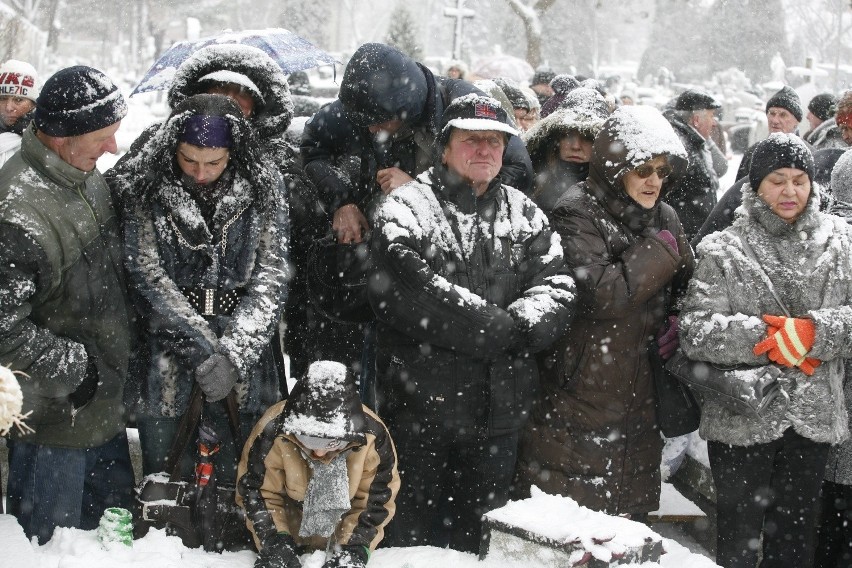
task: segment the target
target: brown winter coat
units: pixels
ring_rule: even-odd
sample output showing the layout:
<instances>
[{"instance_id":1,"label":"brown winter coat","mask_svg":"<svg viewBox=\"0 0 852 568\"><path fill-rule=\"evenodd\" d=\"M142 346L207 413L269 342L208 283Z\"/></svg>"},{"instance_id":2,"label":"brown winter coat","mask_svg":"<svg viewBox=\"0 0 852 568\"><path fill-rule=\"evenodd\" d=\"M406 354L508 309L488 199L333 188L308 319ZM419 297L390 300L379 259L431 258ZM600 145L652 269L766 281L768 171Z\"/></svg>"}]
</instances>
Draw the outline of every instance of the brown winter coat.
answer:
<instances>
[{"instance_id":1,"label":"brown winter coat","mask_svg":"<svg viewBox=\"0 0 852 568\"><path fill-rule=\"evenodd\" d=\"M624 144L611 144L619 135L617 122L609 121L596 141L588 180L571 188L554 209L554 227L561 235L566 265L572 269L580 297L580 311L568 333L540 358L542 388L522 437L516 476L518 496L528 493L530 485L536 485L546 492L570 496L584 506L614 514L650 512L658 508L660 485L659 469L662 443L657 424L648 352L649 344L671 310L673 290L682 290L693 270L693 257L674 209L659 201L654 209L644 210L625 194L621 180L626 172L650 158L628 160ZM679 255L654 235L661 229L668 229L679 241Z\"/></svg>"}]
</instances>

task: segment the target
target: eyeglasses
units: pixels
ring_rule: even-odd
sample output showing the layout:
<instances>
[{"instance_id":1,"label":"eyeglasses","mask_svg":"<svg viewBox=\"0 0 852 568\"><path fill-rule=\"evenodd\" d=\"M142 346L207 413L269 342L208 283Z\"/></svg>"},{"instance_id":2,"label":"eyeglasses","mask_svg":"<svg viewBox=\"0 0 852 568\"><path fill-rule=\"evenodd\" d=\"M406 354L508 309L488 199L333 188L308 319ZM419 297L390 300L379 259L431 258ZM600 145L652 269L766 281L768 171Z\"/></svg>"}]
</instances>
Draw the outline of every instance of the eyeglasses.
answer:
<instances>
[{"instance_id":1,"label":"eyeglasses","mask_svg":"<svg viewBox=\"0 0 852 568\"><path fill-rule=\"evenodd\" d=\"M633 170L640 178L644 179L650 177L654 172L661 180L666 178L673 173L673 169L671 165L667 164L661 166L655 167L650 163L644 163Z\"/></svg>"}]
</instances>

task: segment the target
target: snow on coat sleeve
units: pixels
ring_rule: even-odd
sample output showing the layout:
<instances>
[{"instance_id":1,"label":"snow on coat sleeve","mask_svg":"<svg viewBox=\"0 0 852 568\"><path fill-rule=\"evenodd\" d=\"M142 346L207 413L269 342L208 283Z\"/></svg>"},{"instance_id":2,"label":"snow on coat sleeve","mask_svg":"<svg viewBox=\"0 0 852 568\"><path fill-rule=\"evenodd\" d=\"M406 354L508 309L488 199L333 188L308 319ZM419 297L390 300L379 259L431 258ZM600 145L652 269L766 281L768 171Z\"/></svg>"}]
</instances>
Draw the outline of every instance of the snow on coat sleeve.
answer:
<instances>
[{"instance_id":1,"label":"snow on coat sleeve","mask_svg":"<svg viewBox=\"0 0 852 568\"><path fill-rule=\"evenodd\" d=\"M574 317L577 299L575 282L565 271L560 235L552 232L544 212L528 199L513 191L508 189L509 220L514 226L510 231L518 236L523 235L519 240L524 248L523 260L519 265L519 275L521 279L522 296L510 304L507 309L524 336L530 352L538 352L549 346L559 334L553 332L565 329Z\"/></svg>"},{"instance_id":2,"label":"snow on coat sleeve","mask_svg":"<svg viewBox=\"0 0 852 568\"><path fill-rule=\"evenodd\" d=\"M370 286L370 301L378 318L414 338L479 358L488 358L491 354L512 349L540 349L552 341L570 320L574 296L572 279L557 273L562 265L561 255L545 220L537 229L518 236L512 250L520 255L522 269L518 272L522 297L505 310L465 288L452 283L433 271L423 253L432 246L445 247L458 246L449 242L437 243L427 242L437 235L425 232L420 220L426 215L436 220L444 219L444 214L434 197L407 203L402 193L393 192L377 213L373 247L377 286ZM420 184L422 197L431 195L431 188ZM541 221L545 216L536 208ZM554 310L545 316L544 310Z\"/></svg>"},{"instance_id":3,"label":"snow on coat sleeve","mask_svg":"<svg viewBox=\"0 0 852 568\"><path fill-rule=\"evenodd\" d=\"M219 341L219 348L239 370L244 378L254 366L273 334L285 304L290 269L288 265L289 231L289 218L287 204L280 187L273 194L277 202L276 206L269 207L270 214L261 232L255 259L255 268L244 296L235 310L232 318Z\"/></svg>"},{"instance_id":4,"label":"snow on coat sleeve","mask_svg":"<svg viewBox=\"0 0 852 568\"><path fill-rule=\"evenodd\" d=\"M753 347L766 337L766 324L753 314L744 314L732 308L730 298L732 291L730 287L739 281L734 265L724 259L727 254L737 254L743 262L749 262L737 248L716 244L723 237L723 233L715 233L701 246L698 264L683 301L679 324L680 332L680 346L689 358L724 365L744 364L757 366L766 364L766 356L754 356Z\"/></svg>"},{"instance_id":5,"label":"snow on coat sleeve","mask_svg":"<svg viewBox=\"0 0 852 568\"><path fill-rule=\"evenodd\" d=\"M9 368L26 373L32 377L50 377L49 381L33 381L33 389L46 398L57 398L69 395L82 382L86 372L88 356L83 345L68 338L56 335L30 318L31 309L30 301L36 293L36 284L40 277L44 281L49 278L50 270L42 252L23 230L7 225L0 225L0 361Z\"/></svg>"}]
</instances>

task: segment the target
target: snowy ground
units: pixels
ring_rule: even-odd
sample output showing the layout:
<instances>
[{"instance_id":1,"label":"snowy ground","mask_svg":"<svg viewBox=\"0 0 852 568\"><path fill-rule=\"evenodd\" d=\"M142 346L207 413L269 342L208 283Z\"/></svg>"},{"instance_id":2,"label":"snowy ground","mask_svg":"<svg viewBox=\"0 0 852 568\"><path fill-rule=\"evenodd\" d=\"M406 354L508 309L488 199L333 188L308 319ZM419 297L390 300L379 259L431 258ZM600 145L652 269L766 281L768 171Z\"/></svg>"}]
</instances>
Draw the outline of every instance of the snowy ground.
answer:
<instances>
[{"instance_id":1,"label":"snowy ground","mask_svg":"<svg viewBox=\"0 0 852 568\"><path fill-rule=\"evenodd\" d=\"M132 548L114 543L104 550L93 531L63 528L57 530L52 540L43 546L31 545L25 538L22 530L13 517L0 514L0 548L3 552L3 566L27 568L113 568L117 566L124 568L216 568L221 567L252 568L256 555L249 551L217 553L206 553L199 549L186 549L177 537L168 536L162 531L152 530L144 538L134 541ZM523 562L487 559L481 562L475 555L431 547L378 549L369 562L369 568L434 568L439 565L460 568L535 568L528 560ZM703 556L694 554L674 540L663 539L664 553L659 564L654 563L630 564L624 566L649 568L653 566L673 568L713 568L717 565ZM320 568L326 559L323 552L302 556L303 568Z\"/></svg>"}]
</instances>

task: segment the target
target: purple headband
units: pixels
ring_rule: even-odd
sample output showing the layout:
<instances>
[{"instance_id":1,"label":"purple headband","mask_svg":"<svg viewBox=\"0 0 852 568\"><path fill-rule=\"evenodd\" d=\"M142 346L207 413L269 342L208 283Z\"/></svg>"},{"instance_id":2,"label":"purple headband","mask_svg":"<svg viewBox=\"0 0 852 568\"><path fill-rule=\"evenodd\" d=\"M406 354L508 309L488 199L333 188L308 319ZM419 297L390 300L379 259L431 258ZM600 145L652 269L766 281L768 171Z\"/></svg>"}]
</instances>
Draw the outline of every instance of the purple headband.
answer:
<instances>
[{"instance_id":1,"label":"purple headband","mask_svg":"<svg viewBox=\"0 0 852 568\"><path fill-rule=\"evenodd\" d=\"M230 148L233 143L231 132L230 124L226 118L221 116L205 115L196 114L189 117L184 124L184 130L179 140L196 146L210 148Z\"/></svg>"}]
</instances>

